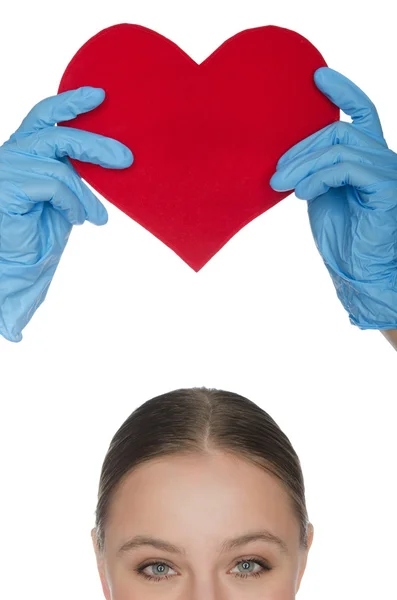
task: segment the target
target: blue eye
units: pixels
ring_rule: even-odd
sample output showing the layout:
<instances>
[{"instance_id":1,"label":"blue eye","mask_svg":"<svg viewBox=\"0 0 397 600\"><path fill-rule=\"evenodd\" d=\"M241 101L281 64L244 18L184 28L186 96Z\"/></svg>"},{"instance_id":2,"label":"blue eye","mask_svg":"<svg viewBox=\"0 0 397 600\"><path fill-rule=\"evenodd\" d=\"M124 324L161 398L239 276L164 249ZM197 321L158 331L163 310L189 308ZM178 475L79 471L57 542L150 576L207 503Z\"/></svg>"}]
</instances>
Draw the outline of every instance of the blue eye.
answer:
<instances>
[{"instance_id":1,"label":"blue eye","mask_svg":"<svg viewBox=\"0 0 397 600\"><path fill-rule=\"evenodd\" d=\"M172 569L171 566L164 562L153 562L145 565L136 569L137 573L142 576L149 580L155 581L159 581L163 580L168 579L173 576L168 574L167 569ZM149 567L156 567L160 571L154 576L149 574L143 571ZM165 576L164 573L167 573Z\"/></svg>"},{"instance_id":2,"label":"blue eye","mask_svg":"<svg viewBox=\"0 0 397 600\"><path fill-rule=\"evenodd\" d=\"M272 570L267 564L267 563L259 559L252 557L254 558L248 558L241 560L237 563L235 568L240 565L241 565L244 570L233 574L234 576L241 577L258 577L264 574L264 572ZM255 565L259 565L260 569L255 571L250 568L252 564Z\"/></svg>"}]
</instances>

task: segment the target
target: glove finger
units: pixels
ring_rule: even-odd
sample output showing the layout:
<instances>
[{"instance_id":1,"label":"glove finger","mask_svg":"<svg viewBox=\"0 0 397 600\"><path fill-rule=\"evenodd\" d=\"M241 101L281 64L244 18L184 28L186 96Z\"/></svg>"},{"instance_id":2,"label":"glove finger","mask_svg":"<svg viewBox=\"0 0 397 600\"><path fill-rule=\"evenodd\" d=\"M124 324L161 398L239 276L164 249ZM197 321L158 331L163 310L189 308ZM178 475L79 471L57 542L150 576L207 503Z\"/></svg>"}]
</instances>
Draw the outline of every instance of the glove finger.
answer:
<instances>
[{"instance_id":1,"label":"glove finger","mask_svg":"<svg viewBox=\"0 0 397 600\"><path fill-rule=\"evenodd\" d=\"M29 136L19 138L17 142L18 150L43 157L57 159L67 156L85 162L90 162L107 168L122 169L131 166L134 158L128 147L116 140L97 134L73 128L57 126L59 127L49 127Z\"/></svg>"},{"instance_id":2,"label":"glove finger","mask_svg":"<svg viewBox=\"0 0 397 600\"><path fill-rule=\"evenodd\" d=\"M298 183L310 175L340 162L346 162L376 166L386 169L391 169L397 171L397 154L387 149L364 148L355 146L349 146L342 144L337 144L320 150L306 154L300 154L296 158L289 161L275 172L270 181L271 187L277 191L285 191L295 189Z\"/></svg>"},{"instance_id":3,"label":"glove finger","mask_svg":"<svg viewBox=\"0 0 397 600\"><path fill-rule=\"evenodd\" d=\"M317 86L330 101L341 109L346 114L352 117L354 127L372 137L377 141L387 147L386 141L384 139L382 128L377 110L374 104L370 99L360 88L344 75L328 67L322 67L317 69L314 75L314 80Z\"/></svg>"},{"instance_id":4,"label":"glove finger","mask_svg":"<svg viewBox=\"0 0 397 600\"><path fill-rule=\"evenodd\" d=\"M66 185L58 179L49 177L47 178L29 177L21 186L22 191L32 203L32 207L37 206L37 210L41 210L40 203L45 202L49 202L57 211L61 213L68 222L72 225L80 225L86 220L87 216L84 206L74 192ZM32 212L36 209L32 208Z\"/></svg>"},{"instance_id":5,"label":"glove finger","mask_svg":"<svg viewBox=\"0 0 397 600\"><path fill-rule=\"evenodd\" d=\"M34 175L19 183L17 193L7 194L6 208L2 208L4 213L22 215L42 209L41 203L48 202L72 225L82 225L86 220L96 225L104 225L109 218L105 208L88 187L81 182L72 182L71 177L65 181L57 177L35 177Z\"/></svg>"},{"instance_id":6,"label":"glove finger","mask_svg":"<svg viewBox=\"0 0 397 600\"><path fill-rule=\"evenodd\" d=\"M59 173L54 171L53 176L58 178L71 188L79 199L83 206L86 212L86 219L93 224L100 226L106 224L108 221L108 214L105 207L88 185L84 182L67 157L59 159L62 162L68 167L69 171L66 175L64 170L59 169Z\"/></svg>"},{"instance_id":7,"label":"glove finger","mask_svg":"<svg viewBox=\"0 0 397 600\"><path fill-rule=\"evenodd\" d=\"M385 149L384 145L374 140L372 137L356 128L354 128L352 124L341 121L337 121L316 132L298 143L287 151L279 160L275 170L282 168L289 162L305 154L311 153L330 146L342 144L347 145L358 146L364 148L370 148L380 150Z\"/></svg>"},{"instance_id":8,"label":"glove finger","mask_svg":"<svg viewBox=\"0 0 397 600\"><path fill-rule=\"evenodd\" d=\"M359 192L357 200L361 204L365 203L368 207L385 209L397 207L397 171L395 171L377 166L360 164L348 162L341 162L310 175L299 182L295 189L295 194L297 198L311 200L325 193L331 188L341 187L347 185L355 187ZM379 191L379 195L375 193Z\"/></svg>"},{"instance_id":9,"label":"glove finger","mask_svg":"<svg viewBox=\"0 0 397 600\"><path fill-rule=\"evenodd\" d=\"M102 103L105 97L104 89L84 86L77 89L68 91L57 95L46 98L34 106L22 122L17 131L13 134L12 138L18 133L26 133L38 130L55 124L59 122L70 120L74 118L78 115L89 111L95 108Z\"/></svg>"},{"instance_id":10,"label":"glove finger","mask_svg":"<svg viewBox=\"0 0 397 600\"><path fill-rule=\"evenodd\" d=\"M31 155L27 161L26 154L3 150L3 162L5 166L9 165L12 170L12 181L5 170L1 182L3 193L0 197L0 210L9 211L11 205L13 213L22 214L32 210L32 202L41 202L45 200L51 200L51 190L44 199L40 192L40 185L46 185L42 182L49 180L59 181L68 188L77 199L85 212L85 219L96 225L104 225L109 218L105 208L95 195L85 184L66 157L56 160ZM30 184L33 188L30 201L28 195L19 193L19 189L28 189ZM79 219L76 215L72 218L77 219L76 224ZM2 173L0 164L0 178ZM39 193L34 193L36 188ZM30 179L32 183L28 184Z\"/></svg>"},{"instance_id":11,"label":"glove finger","mask_svg":"<svg viewBox=\"0 0 397 600\"><path fill-rule=\"evenodd\" d=\"M105 225L108 221L108 214L106 209L104 205L100 202L96 196L88 186L84 183L82 183L83 196L80 197L86 211L86 219L93 224L99 226Z\"/></svg>"}]
</instances>

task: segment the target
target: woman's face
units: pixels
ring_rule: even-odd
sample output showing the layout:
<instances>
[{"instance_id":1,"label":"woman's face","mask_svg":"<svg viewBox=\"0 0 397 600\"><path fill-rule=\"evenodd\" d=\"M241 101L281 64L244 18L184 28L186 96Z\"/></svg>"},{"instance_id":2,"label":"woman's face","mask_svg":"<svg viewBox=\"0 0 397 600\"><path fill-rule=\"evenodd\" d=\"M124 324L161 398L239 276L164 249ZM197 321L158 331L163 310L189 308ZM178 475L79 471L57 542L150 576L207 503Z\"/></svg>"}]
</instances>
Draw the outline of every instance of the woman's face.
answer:
<instances>
[{"instance_id":1,"label":"woman's face","mask_svg":"<svg viewBox=\"0 0 397 600\"><path fill-rule=\"evenodd\" d=\"M128 475L115 493L109 511L105 534L105 550L100 556L97 551L98 566L105 597L109 600L250 600L294 600L305 568L307 553L299 547L299 525L292 509L288 495L279 482L260 468L241 459L222 453L209 456L190 455L166 457L142 465ZM312 531L310 527L309 540L311 544Z\"/></svg>"}]
</instances>

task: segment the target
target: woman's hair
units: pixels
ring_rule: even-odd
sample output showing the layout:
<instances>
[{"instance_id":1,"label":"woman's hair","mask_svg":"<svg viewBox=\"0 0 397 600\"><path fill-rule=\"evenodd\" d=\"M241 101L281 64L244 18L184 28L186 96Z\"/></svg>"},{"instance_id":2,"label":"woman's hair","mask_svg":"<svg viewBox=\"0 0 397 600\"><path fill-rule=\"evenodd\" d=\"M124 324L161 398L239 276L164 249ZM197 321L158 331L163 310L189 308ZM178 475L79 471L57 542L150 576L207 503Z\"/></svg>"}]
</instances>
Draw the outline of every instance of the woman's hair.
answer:
<instances>
[{"instance_id":1,"label":"woman's hair","mask_svg":"<svg viewBox=\"0 0 397 600\"><path fill-rule=\"evenodd\" d=\"M172 391L148 400L131 414L113 437L102 467L96 513L96 534L99 551L103 551L105 543L105 528L109 507L114 493L124 478L137 466L154 459L172 455L191 454L207 455L216 449L246 459L277 477L281 481L290 497L300 526L300 543L303 548L307 548L307 535L308 517L305 499L305 490L300 461L289 440L272 418L262 409L252 401L235 393L215 389L197 388Z\"/></svg>"}]
</instances>

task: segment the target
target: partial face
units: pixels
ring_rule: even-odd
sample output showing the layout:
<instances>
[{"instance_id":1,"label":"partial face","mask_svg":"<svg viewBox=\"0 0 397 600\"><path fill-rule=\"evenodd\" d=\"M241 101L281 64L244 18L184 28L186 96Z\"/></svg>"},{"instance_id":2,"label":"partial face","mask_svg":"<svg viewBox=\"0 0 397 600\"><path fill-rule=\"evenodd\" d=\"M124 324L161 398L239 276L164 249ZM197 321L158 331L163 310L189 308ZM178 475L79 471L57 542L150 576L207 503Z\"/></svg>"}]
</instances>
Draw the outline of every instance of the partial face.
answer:
<instances>
[{"instance_id":1,"label":"partial face","mask_svg":"<svg viewBox=\"0 0 397 600\"><path fill-rule=\"evenodd\" d=\"M105 533L106 540L104 553L97 556L103 591L108 600L294 600L306 564L307 552L299 548L299 525L292 509L288 495L276 478L244 460L222 453L209 456L175 456L161 459L142 465L128 475L117 491L112 501ZM262 537L255 539L255 535L260 533Z\"/></svg>"}]
</instances>

